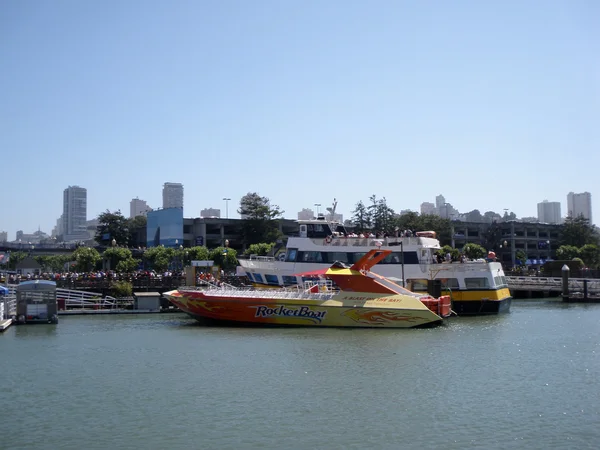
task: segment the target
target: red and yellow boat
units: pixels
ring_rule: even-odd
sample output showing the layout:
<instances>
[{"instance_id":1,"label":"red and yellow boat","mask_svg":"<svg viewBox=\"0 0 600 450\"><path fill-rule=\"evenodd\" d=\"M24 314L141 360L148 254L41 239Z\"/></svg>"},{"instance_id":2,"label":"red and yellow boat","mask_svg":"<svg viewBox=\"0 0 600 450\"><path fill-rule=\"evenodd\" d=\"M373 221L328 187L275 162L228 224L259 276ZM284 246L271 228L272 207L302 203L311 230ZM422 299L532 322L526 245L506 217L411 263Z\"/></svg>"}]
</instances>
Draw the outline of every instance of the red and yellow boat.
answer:
<instances>
[{"instance_id":1,"label":"red and yellow boat","mask_svg":"<svg viewBox=\"0 0 600 450\"><path fill-rule=\"evenodd\" d=\"M437 298L411 292L385 277L369 272L372 267L390 254L391 250L372 250L350 267L337 262L327 269L299 274L306 280L303 288L262 290L248 289L238 289L230 287L207 288L184 287L163 294L176 306L191 316L201 321L207 321L267 325L302 326L405 328L438 325L451 314L451 300L448 295Z\"/></svg>"}]
</instances>

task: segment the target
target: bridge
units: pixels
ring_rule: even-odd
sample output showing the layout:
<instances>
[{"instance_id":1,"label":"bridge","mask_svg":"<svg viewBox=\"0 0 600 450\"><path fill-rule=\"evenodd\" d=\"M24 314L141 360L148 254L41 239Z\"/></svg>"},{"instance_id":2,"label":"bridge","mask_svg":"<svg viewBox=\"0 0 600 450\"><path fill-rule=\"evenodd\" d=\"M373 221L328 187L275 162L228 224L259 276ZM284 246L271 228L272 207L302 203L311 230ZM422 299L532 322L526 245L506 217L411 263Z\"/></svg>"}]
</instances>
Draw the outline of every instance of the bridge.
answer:
<instances>
[{"instance_id":1,"label":"bridge","mask_svg":"<svg viewBox=\"0 0 600 450\"><path fill-rule=\"evenodd\" d=\"M508 276L506 279L511 292L515 298L537 296L556 296L561 294L563 290L563 282L561 277L522 277ZM590 298L598 298L600 301L600 279L580 278L569 278L568 285L570 296L575 298L584 295Z\"/></svg>"}]
</instances>

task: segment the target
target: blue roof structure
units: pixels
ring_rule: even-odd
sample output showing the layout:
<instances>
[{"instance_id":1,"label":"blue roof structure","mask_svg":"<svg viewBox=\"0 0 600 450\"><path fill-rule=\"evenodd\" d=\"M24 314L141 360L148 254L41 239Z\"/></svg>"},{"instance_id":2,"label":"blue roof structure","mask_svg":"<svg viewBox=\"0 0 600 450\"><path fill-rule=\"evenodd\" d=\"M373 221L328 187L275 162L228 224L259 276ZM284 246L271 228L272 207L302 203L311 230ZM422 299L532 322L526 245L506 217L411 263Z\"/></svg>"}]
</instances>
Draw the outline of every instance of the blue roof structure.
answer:
<instances>
[{"instance_id":1,"label":"blue roof structure","mask_svg":"<svg viewBox=\"0 0 600 450\"><path fill-rule=\"evenodd\" d=\"M8 295L9 291L8 288L4 287L5 286L0 286L0 295Z\"/></svg>"}]
</instances>

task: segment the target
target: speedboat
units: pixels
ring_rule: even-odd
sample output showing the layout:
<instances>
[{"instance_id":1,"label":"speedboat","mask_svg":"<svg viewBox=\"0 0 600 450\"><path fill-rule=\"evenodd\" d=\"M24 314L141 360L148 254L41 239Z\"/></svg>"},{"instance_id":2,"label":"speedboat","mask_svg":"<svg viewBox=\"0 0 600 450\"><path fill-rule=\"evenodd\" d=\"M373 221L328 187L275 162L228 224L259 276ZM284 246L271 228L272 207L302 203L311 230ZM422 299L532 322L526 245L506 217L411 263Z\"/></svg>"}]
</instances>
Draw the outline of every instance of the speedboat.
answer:
<instances>
[{"instance_id":1,"label":"speedboat","mask_svg":"<svg viewBox=\"0 0 600 450\"><path fill-rule=\"evenodd\" d=\"M240 289L229 286L204 288L198 287L183 287L163 294L178 308L200 321L269 325L298 326L405 328L410 328L437 325L452 313L450 296L433 297L427 294L411 292L393 281L371 272L371 268L391 255L391 250L371 250L351 266L336 262L324 269L297 275L308 278L301 286L268 290L250 288Z\"/></svg>"},{"instance_id":2,"label":"speedboat","mask_svg":"<svg viewBox=\"0 0 600 450\"><path fill-rule=\"evenodd\" d=\"M255 287L275 287L301 285L306 280L297 274L328 268L335 261L352 265L373 249L391 251L372 271L396 282L414 292L426 292L429 280L439 280L443 293L451 297L453 310L459 315L492 314L509 311L512 297L500 262L484 260L457 262L438 262L436 253L442 248L434 231L423 231L408 235L378 237L371 235L355 235L347 232L343 224L320 217L310 220L299 220L299 236L289 237L285 246L272 256L251 256L247 259L239 259L241 269Z\"/></svg>"}]
</instances>

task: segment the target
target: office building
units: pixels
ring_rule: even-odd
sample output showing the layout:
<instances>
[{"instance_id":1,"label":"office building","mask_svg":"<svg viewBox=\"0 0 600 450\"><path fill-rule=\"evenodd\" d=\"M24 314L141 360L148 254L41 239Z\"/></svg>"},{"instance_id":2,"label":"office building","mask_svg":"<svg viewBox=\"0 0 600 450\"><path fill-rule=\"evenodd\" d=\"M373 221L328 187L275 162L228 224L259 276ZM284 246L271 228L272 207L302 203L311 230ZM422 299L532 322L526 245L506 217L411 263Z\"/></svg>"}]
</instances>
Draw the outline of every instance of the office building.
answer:
<instances>
[{"instance_id":1,"label":"office building","mask_svg":"<svg viewBox=\"0 0 600 450\"><path fill-rule=\"evenodd\" d=\"M557 224L561 223L561 206L560 202L549 202L547 199L542 202L537 204L537 208L538 214L537 218L540 223Z\"/></svg>"},{"instance_id":2,"label":"office building","mask_svg":"<svg viewBox=\"0 0 600 450\"><path fill-rule=\"evenodd\" d=\"M590 224L593 223L592 220L591 194L588 192L580 193L576 193L570 192L567 196L567 203L568 209L567 213L569 217L576 218L582 216L589 220Z\"/></svg>"},{"instance_id":3,"label":"office building","mask_svg":"<svg viewBox=\"0 0 600 450\"><path fill-rule=\"evenodd\" d=\"M163 186L163 190L162 194L163 198L163 209L174 208L183 208L183 193L184 195L183 186L181 183L176 183L166 182Z\"/></svg>"},{"instance_id":4,"label":"office building","mask_svg":"<svg viewBox=\"0 0 600 450\"><path fill-rule=\"evenodd\" d=\"M298 212L297 215L298 220L311 220L315 218L315 215L313 210L309 208L303 208L302 211Z\"/></svg>"},{"instance_id":5,"label":"office building","mask_svg":"<svg viewBox=\"0 0 600 450\"><path fill-rule=\"evenodd\" d=\"M436 210L434 204L430 202L422 202L420 206L420 214L423 215L434 215Z\"/></svg>"},{"instance_id":6,"label":"office building","mask_svg":"<svg viewBox=\"0 0 600 450\"><path fill-rule=\"evenodd\" d=\"M146 201L137 198L130 200L130 218L134 218L138 216L146 216L148 211L153 210L147 205Z\"/></svg>"},{"instance_id":7,"label":"office building","mask_svg":"<svg viewBox=\"0 0 600 450\"><path fill-rule=\"evenodd\" d=\"M87 237L87 189L77 186L70 186L64 190L63 197L62 231L65 241L84 239Z\"/></svg>"}]
</instances>

